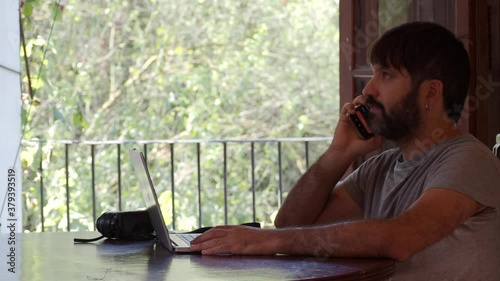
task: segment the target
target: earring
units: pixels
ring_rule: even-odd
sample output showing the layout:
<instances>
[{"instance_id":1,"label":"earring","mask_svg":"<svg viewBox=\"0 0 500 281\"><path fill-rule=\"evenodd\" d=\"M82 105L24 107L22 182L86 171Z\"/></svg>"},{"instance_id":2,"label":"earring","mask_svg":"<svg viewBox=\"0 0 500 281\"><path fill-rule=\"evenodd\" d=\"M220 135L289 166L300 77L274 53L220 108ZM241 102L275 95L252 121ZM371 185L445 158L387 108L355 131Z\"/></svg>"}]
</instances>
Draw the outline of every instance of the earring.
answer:
<instances>
[{"instance_id":1,"label":"earring","mask_svg":"<svg viewBox=\"0 0 500 281\"><path fill-rule=\"evenodd\" d=\"M430 108L428 104L425 104L425 111L430 111Z\"/></svg>"}]
</instances>

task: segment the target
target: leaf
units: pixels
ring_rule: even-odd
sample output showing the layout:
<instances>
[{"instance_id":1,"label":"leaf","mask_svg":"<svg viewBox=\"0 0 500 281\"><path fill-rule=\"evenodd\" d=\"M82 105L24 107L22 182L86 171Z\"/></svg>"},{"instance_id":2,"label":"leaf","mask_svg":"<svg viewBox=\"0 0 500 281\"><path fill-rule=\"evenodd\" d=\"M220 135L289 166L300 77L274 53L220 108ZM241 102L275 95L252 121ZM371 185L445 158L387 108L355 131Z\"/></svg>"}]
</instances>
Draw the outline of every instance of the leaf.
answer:
<instances>
[{"instance_id":1,"label":"leaf","mask_svg":"<svg viewBox=\"0 0 500 281\"><path fill-rule=\"evenodd\" d=\"M77 127L81 127L82 129L86 129L88 128L88 124L80 111L76 112L78 113L73 114L73 124Z\"/></svg>"},{"instance_id":2,"label":"leaf","mask_svg":"<svg viewBox=\"0 0 500 281\"><path fill-rule=\"evenodd\" d=\"M33 13L33 5L31 3L27 2L26 2L21 9L22 9L22 15L24 15L26 17L30 17Z\"/></svg>"},{"instance_id":3,"label":"leaf","mask_svg":"<svg viewBox=\"0 0 500 281\"><path fill-rule=\"evenodd\" d=\"M55 106L54 109L54 117L56 120L60 120L61 121L65 124L66 124L66 119L59 109L58 110Z\"/></svg>"},{"instance_id":4,"label":"leaf","mask_svg":"<svg viewBox=\"0 0 500 281\"><path fill-rule=\"evenodd\" d=\"M31 43L36 46L42 46L46 45L46 40L42 38L37 38L29 41L31 42Z\"/></svg>"}]
</instances>

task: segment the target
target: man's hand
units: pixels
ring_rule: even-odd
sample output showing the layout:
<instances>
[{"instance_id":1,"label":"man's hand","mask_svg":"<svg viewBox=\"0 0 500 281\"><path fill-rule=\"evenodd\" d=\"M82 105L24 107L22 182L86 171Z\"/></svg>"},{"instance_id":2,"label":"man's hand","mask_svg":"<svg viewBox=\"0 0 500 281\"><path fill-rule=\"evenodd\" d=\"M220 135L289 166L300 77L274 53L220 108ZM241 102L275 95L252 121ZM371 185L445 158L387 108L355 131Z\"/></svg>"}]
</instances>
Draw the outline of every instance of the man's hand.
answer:
<instances>
[{"instance_id":1,"label":"man's hand","mask_svg":"<svg viewBox=\"0 0 500 281\"><path fill-rule=\"evenodd\" d=\"M276 253L272 237L274 237L279 233L275 230L263 229L253 227L241 226L218 226L211 229L195 239L191 243L191 251L201 251L202 254L212 255L217 254L253 255L272 255Z\"/></svg>"},{"instance_id":2,"label":"man's hand","mask_svg":"<svg viewBox=\"0 0 500 281\"><path fill-rule=\"evenodd\" d=\"M358 157L380 148L383 142L383 138L377 135L368 140L362 139L359 135L349 116L351 114L355 114L356 111L355 106L361 104L365 104L366 98L362 95L357 97L350 103L346 103L343 107L340 114L339 119L330 148L339 151L346 153L354 159Z\"/></svg>"}]
</instances>

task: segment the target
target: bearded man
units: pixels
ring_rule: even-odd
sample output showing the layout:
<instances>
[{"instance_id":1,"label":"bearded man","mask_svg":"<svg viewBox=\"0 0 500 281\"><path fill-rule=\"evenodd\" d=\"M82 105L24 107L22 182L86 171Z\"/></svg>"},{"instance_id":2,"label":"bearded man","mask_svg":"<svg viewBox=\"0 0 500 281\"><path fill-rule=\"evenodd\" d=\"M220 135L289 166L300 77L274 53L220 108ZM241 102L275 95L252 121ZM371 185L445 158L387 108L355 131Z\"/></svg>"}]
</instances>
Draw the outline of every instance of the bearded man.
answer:
<instances>
[{"instance_id":1,"label":"bearded man","mask_svg":"<svg viewBox=\"0 0 500 281\"><path fill-rule=\"evenodd\" d=\"M297 182L288 195L275 220L276 229L257 229L230 226L216 227L193 241L191 248L206 254L269 254L314 255L338 257L388 257L397 260L396 271L391 280L500 280L500 214L500 163L487 147L471 135L463 133L456 127L469 89L470 67L467 53L463 45L451 32L434 23L412 22L389 30L374 43L368 54L374 74L363 90L363 94L344 105L331 143L324 153ZM370 109L365 122L375 136L367 140L361 138L350 119L359 105L366 105ZM343 176L351 164L359 157L380 148L384 138L392 141L398 146L370 158L343 180Z\"/></svg>"}]
</instances>

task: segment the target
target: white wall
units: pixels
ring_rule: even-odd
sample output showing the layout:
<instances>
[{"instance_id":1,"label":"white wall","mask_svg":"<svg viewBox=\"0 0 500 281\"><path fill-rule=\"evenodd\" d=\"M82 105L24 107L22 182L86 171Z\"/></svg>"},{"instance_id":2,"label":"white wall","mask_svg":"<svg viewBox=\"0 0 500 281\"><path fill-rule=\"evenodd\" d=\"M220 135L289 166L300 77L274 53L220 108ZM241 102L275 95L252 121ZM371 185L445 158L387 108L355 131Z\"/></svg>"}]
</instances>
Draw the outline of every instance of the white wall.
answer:
<instances>
[{"instance_id":1,"label":"white wall","mask_svg":"<svg viewBox=\"0 0 500 281\"><path fill-rule=\"evenodd\" d=\"M21 136L21 110L20 87L20 57L19 52L20 48L19 23L19 0L2 0L0 3L0 205L1 215L0 220L1 224L0 233L9 235L13 232L17 233L22 232L21 175L21 169L18 152ZM1 239L0 242L0 249L8 244ZM9 193L9 179L11 188L15 189L15 193ZM4 258L2 254L1 263L4 264Z\"/></svg>"}]
</instances>

